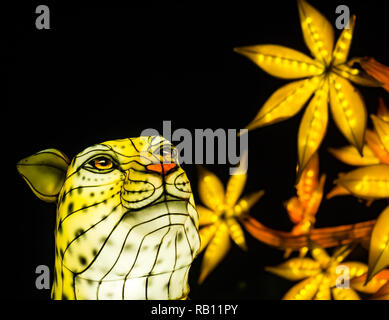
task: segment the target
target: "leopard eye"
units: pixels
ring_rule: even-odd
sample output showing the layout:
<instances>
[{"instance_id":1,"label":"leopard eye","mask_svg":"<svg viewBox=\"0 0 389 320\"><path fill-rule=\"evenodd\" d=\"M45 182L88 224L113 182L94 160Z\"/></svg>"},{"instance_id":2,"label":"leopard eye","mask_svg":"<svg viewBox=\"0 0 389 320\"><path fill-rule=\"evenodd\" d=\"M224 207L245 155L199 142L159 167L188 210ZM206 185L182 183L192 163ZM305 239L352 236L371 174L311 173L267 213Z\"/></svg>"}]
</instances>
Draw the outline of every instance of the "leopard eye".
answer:
<instances>
[{"instance_id":1,"label":"leopard eye","mask_svg":"<svg viewBox=\"0 0 389 320\"><path fill-rule=\"evenodd\" d=\"M94 169L101 170L108 170L113 168L114 164L112 160L106 157L97 157L99 158L92 159L89 163Z\"/></svg>"}]
</instances>

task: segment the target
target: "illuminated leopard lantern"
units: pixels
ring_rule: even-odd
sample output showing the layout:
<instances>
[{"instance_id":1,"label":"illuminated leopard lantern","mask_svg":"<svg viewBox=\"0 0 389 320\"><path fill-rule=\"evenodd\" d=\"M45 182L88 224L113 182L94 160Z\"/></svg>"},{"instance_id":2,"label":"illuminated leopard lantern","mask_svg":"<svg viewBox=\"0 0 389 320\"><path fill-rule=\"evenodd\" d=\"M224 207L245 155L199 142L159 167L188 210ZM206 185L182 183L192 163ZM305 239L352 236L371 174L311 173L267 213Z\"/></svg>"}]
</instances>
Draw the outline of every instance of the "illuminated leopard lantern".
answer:
<instances>
[{"instance_id":1,"label":"illuminated leopard lantern","mask_svg":"<svg viewBox=\"0 0 389 320\"><path fill-rule=\"evenodd\" d=\"M192 262L200 248L200 239L198 233L198 217L188 178L178 163L176 149L164 138L156 136L132 138L110 141L88 147L70 161L63 153L55 149L48 149L21 160L17 165L18 170L36 195L41 199L48 202L57 202L57 210L55 232L55 275L51 293L53 299L185 299L189 293L188 274Z\"/></svg>"}]
</instances>

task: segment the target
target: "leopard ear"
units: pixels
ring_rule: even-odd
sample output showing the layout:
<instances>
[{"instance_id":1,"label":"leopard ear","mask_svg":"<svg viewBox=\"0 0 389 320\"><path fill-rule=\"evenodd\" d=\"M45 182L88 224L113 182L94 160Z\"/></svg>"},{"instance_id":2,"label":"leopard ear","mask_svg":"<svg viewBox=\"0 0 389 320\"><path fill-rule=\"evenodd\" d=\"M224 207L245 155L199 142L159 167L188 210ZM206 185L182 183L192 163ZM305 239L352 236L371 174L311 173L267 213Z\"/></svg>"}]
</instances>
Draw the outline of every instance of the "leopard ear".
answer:
<instances>
[{"instance_id":1,"label":"leopard ear","mask_svg":"<svg viewBox=\"0 0 389 320\"><path fill-rule=\"evenodd\" d=\"M37 197L46 202L55 202L65 180L67 170L69 165L69 161L65 154L55 149L47 149L23 159L17 163L17 169Z\"/></svg>"}]
</instances>

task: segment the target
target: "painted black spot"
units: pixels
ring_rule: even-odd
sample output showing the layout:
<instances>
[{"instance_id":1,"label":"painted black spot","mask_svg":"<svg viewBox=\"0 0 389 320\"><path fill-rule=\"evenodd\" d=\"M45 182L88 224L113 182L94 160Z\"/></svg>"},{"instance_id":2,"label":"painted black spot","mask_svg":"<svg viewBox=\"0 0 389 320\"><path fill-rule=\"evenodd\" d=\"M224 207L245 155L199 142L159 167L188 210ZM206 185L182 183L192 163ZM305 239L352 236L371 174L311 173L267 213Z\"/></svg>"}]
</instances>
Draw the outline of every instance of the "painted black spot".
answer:
<instances>
[{"instance_id":1,"label":"painted black spot","mask_svg":"<svg viewBox=\"0 0 389 320\"><path fill-rule=\"evenodd\" d=\"M181 232L177 234L177 240L180 241L181 241L183 237L183 233Z\"/></svg>"},{"instance_id":2,"label":"painted black spot","mask_svg":"<svg viewBox=\"0 0 389 320\"><path fill-rule=\"evenodd\" d=\"M82 180L85 180L85 176L82 176Z\"/></svg>"},{"instance_id":3,"label":"painted black spot","mask_svg":"<svg viewBox=\"0 0 389 320\"><path fill-rule=\"evenodd\" d=\"M131 250L133 247L133 245L131 244L126 244L125 246L125 250Z\"/></svg>"},{"instance_id":4,"label":"painted black spot","mask_svg":"<svg viewBox=\"0 0 389 320\"><path fill-rule=\"evenodd\" d=\"M104 191L101 191L101 195L104 195Z\"/></svg>"},{"instance_id":5,"label":"painted black spot","mask_svg":"<svg viewBox=\"0 0 389 320\"><path fill-rule=\"evenodd\" d=\"M75 235L77 236L77 237L84 233L84 229L80 228L76 231Z\"/></svg>"},{"instance_id":6,"label":"painted black spot","mask_svg":"<svg viewBox=\"0 0 389 320\"><path fill-rule=\"evenodd\" d=\"M94 197L95 194L92 192L91 194L90 192L90 197Z\"/></svg>"},{"instance_id":7,"label":"painted black spot","mask_svg":"<svg viewBox=\"0 0 389 320\"><path fill-rule=\"evenodd\" d=\"M73 202L70 202L68 206L68 212L69 214L72 213L74 206Z\"/></svg>"},{"instance_id":8,"label":"painted black spot","mask_svg":"<svg viewBox=\"0 0 389 320\"><path fill-rule=\"evenodd\" d=\"M98 252L97 249L93 249L92 251L92 255L95 256L96 256Z\"/></svg>"},{"instance_id":9,"label":"painted black spot","mask_svg":"<svg viewBox=\"0 0 389 320\"><path fill-rule=\"evenodd\" d=\"M87 262L86 258L83 256L79 256L79 261L81 265L85 265Z\"/></svg>"},{"instance_id":10,"label":"painted black spot","mask_svg":"<svg viewBox=\"0 0 389 320\"><path fill-rule=\"evenodd\" d=\"M81 194L82 192L82 188L78 188L77 191L78 189L78 194Z\"/></svg>"}]
</instances>

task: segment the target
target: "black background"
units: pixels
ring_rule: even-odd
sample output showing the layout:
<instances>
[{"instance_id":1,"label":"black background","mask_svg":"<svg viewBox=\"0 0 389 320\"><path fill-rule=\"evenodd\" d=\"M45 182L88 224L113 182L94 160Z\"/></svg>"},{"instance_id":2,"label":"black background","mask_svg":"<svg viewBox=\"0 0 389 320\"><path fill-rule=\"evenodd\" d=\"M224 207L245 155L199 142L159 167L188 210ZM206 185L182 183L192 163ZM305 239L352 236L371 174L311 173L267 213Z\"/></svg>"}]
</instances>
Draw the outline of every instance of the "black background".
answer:
<instances>
[{"instance_id":1,"label":"black background","mask_svg":"<svg viewBox=\"0 0 389 320\"><path fill-rule=\"evenodd\" d=\"M259 1L255 4L216 2L212 4L194 2L153 4L148 2L131 4L66 3L43 2L21 5L14 13L4 63L9 68L7 89L8 107L3 109L3 138L10 166L6 170L7 187L3 204L13 204L5 213L11 221L3 226L8 232L4 237L10 252L2 263L9 271L3 275L12 280L11 297L30 299L49 299L51 291L35 289L35 267L44 263L53 270L54 254L53 232L56 206L38 200L17 173L15 167L17 161L45 148L58 148L71 157L89 145L112 139L139 136L143 128L154 128L162 132L162 120L172 120L172 129L186 128L194 132L195 128L243 129L253 118L271 93L287 82L268 75L247 59L233 52L235 46L271 43L287 46L309 54L302 37L296 1ZM251 214L266 225L281 230L290 230L292 226L282 204L294 194L297 131L302 112L293 118L278 124L249 132L249 172L245 193L265 189L266 195L251 209ZM279 264L284 253L261 243L246 233L249 252L244 252L234 245L227 256L200 287L197 283L202 256L195 260L190 275L191 299L280 299L293 283L265 272L263 266ZM355 35L349 56L372 56L389 66L387 12L382 1L314 1L310 3L321 11L334 26L336 17L335 7L345 3L357 17ZM378 200L369 208L352 197L339 197L322 203L317 219L317 227L347 224L376 218L386 203ZM331 120L326 137L320 150L321 171L327 174L326 193L339 173L349 171L350 167L339 162L326 151L328 147L339 147L347 143ZM364 97L369 113L375 113L380 95L388 102L388 95L383 89L359 87ZM35 9L38 4L47 4L51 11L51 30L36 30L35 25ZM195 165L183 165L191 181L197 202L197 178ZM226 183L228 179L228 165L207 166ZM366 251L358 247L350 258L366 261Z\"/></svg>"}]
</instances>

